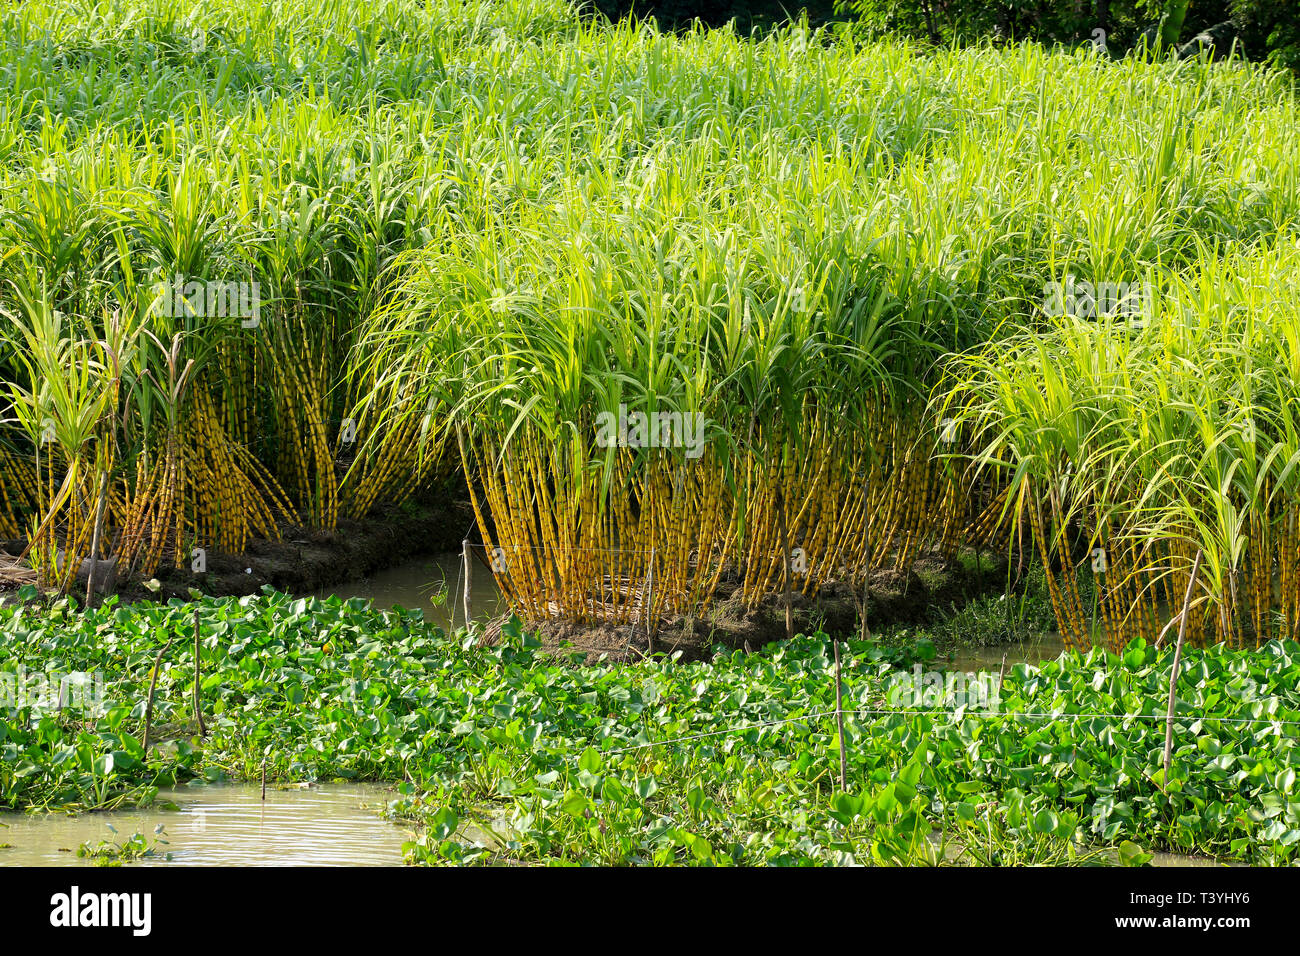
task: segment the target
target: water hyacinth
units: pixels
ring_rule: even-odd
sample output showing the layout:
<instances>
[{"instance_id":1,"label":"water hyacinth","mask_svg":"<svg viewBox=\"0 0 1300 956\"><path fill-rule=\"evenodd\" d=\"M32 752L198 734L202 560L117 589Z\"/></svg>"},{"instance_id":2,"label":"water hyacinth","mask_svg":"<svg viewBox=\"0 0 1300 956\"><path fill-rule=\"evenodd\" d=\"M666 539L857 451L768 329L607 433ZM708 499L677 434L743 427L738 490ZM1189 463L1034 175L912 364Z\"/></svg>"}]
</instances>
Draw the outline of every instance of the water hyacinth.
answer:
<instances>
[{"instance_id":1,"label":"water hyacinth","mask_svg":"<svg viewBox=\"0 0 1300 956\"><path fill-rule=\"evenodd\" d=\"M1295 796L1300 689L1300 645L1275 640L1260 650L1192 649L1182 658L1175 763L1167 780L1161 765L1163 702L1173 655L1136 640L1119 655L1100 649L1007 669L991 706L958 706L938 695L897 696L900 660L872 642L850 642L842 649L848 789L836 786L835 664L825 634L803 635L750 654L722 650L710 661L687 663L661 656L633 666L581 665L550 654L514 619L495 648L438 629L415 611L380 611L359 600L296 599L269 591L255 597L77 609L67 601L0 603L0 676L34 671L58 660L65 669L102 675L104 708L38 712L30 700L0 701L0 808L92 809L130 806L187 781L279 780L402 780L387 810L422 827L407 856L419 863L756 864L1078 864L1150 859L1136 845L1263 863L1293 863L1300 840L1300 803ZM195 653L185 640L158 669L155 725L171 728L175 745L144 747L139 720L157 658L157 635L189 628L198 613L206 736L192 736Z\"/></svg>"}]
</instances>

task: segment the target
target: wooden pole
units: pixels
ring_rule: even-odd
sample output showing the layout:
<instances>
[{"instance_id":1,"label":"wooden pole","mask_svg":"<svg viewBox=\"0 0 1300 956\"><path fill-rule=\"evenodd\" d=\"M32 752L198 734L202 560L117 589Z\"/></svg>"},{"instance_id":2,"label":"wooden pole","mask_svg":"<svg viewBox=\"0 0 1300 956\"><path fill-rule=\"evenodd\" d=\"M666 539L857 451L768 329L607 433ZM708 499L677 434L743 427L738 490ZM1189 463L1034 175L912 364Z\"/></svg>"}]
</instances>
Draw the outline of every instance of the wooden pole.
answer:
<instances>
[{"instance_id":1,"label":"wooden pole","mask_svg":"<svg viewBox=\"0 0 1300 956\"><path fill-rule=\"evenodd\" d=\"M201 706L201 657L200 616L199 609L196 604L193 612L194 672L193 701L193 709L199 736L205 737L206 733Z\"/></svg>"},{"instance_id":2,"label":"wooden pole","mask_svg":"<svg viewBox=\"0 0 1300 956\"><path fill-rule=\"evenodd\" d=\"M87 578L86 607L90 606L93 596L100 543L109 478L108 472L104 471L101 476L96 512L96 516L93 529L89 569Z\"/></svg>"},{"instance_id":3,"label":"wooden pole","mask_svg":"<svg viewBox=\"0 0 1300 956\"><path fill-rule=\"evenodd\" d=\"M155 660L147 696L144 730L142 744L145 759L147 762L151 733L151 727L153 712L153 705L159 671L163 657L170 648L175 639L174 633L160 651Z\"/></svg>"},{"instance_id":4,"label":"wooden pole","mask_svg":"<svg viewBox=\"0 0 1300 956\"><path fill-rule=\"evenodd\" d=\"M647 593L645 606L647 638L647 653L654 654L653 613L653 592L654 580L653 575L656 551L655 547L651 547L647 580Z\"/></svg>"},{"instance_id":5,"label":"wooden pole","mask_svg":"<svg viewBox=\"0 0 1300 956\"><path fill-rule=\"evenodd\" d=\"M466 628L468 629L472 619L471 598L471 563L470 542L468 538L463 540L462 549L462 557L464 568L463 606Z\"/></svg>"},{"instance_id":6,"label":"wooden pole","mask_svg":"<svg viewBox=\"0 0 1300 956\"><path fill-rule=\"evenodd\" d=\"M646 576L643 580L642 590L638 606L629 626L629 634L627 644L629 659L632 648L632 643L638 625L649 618L646 611L648 597L651 580L652 568L648 566ZM652 636L647 622L647 653L650 653L650 643ZM652 557L654 552L652 547L651 551Z\"/></svg>"},{"instance_id":7,"label":"wooden pole","mask_svg":"<svg viewBox=\"0 0 1300 956\"><path fill-rule=\"evenodd\" d=\"M1173 738L1173 725L1176 685L1180 665L1181 655L1186 633L1188 615L1193 592L1204 552L1198 550L1191 571L1180 616L1179 627L1172 666L1169 687L1166 722L1166 735L1163 761L1164 785L1167 789L1171 767Z\"/></svg>"},{"instance_id":8,"label":"wooden pole","mask_svg":"<svg viewBox=\"0 0 1300 956\"><path fill-rule=\"evenodd\" d=\"M846 791L846 747L844 731L842 696L841 662L838 638L833 638L835 669L837 730L839 743L839 758L840 762L839 779L841 791Z\"/></svg>"},{"instance_id":9,"label":"wooden pole","mask_svg":"<svg viewBox=\"0 0 1300 956\"><path fill-rule=\"evenodd\" d=\"M784 572L784 594L786 637L790 639L794 638L791 581L791 554L789 534L786 515L786 497L783 489L779 490L778 513L784 556L783 560Z\"/></svg>"}]
</instances>

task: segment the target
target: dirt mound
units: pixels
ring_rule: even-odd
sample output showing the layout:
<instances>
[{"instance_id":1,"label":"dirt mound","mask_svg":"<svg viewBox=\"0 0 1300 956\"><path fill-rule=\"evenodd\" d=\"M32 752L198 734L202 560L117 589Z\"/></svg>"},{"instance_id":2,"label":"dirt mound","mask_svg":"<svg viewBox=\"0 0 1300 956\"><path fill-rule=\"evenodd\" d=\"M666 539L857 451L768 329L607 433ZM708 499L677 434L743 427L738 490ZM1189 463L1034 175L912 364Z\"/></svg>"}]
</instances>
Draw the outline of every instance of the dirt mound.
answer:
<instances>
[{"instance_id":1,"label":"dirt mound","mask_svg":"<svg viewBox=\"0 0 1300 956\"><path fill-rule=\"evenodd\" d=\"M933 620L937 612L982 593L1001 589L1008 568L1005 557L983 556L978 568L936 555L923 555L909 571L883 570L872 574L868 603L867 624L871 631L895 624L923 625ZM722 581L718 598L705 616L660 621L655 629L653 651L667 653L680 652L684 660L707 659L718 644L731 648L753 650L786 636L784 595L767 594L755 609L744 606L733 582ZM527 622L538 632L547 651L560 655L583 654L589 663L603 656L616 661L637 660L651 650L644 625L577 624L559 621ZM795 592L791 601L794 632L810 633L819 629L832 635L849 636L860 634L859 594L855 597L846 584L832 582L812 597ZM485 629L483 643L496 644L505 618L496 620Z\"/></svg>"},{"instance_id":2,"label":"dirt mound","mask_svg":"<svg viewBox=\"0 0 1300 956\"><path fill-rule=\"evenodd\" d=\"M281 541L255 539L243 554L206 553L206 572L193 573L188 562L179 570L166 561L155 576L162 587L154 593L138 578L122 586L117 594L123 603L142 600L188 599L191 587L211 596L238 596L259 593L264 584L291 594L307 593L352 580L401 563L405 559L432 552L458 550L474 519L469 502L449 499L416 507L382 506L364 520L340 520L336 531L287 529ZM17 577L7 573L0 557L0 591L17 587ZM0 549L21 550L23 542L0 542ZM35 579L28 568L22 582Z\"/></svg>"}]
</instances>

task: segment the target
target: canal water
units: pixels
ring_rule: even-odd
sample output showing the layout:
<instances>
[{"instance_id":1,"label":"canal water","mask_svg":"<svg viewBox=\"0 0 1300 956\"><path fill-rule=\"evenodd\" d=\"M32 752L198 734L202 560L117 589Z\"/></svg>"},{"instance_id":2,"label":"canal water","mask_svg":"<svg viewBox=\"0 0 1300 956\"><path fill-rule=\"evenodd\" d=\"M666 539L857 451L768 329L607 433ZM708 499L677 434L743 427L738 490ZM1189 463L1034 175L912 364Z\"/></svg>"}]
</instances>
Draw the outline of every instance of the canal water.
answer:
<instances>
[{"instance_id":1,"label":"canal water","mask_svg":"<svg viewBox=\"0 0 1300 956\"><path fill-rule=\"evenodd\" d=\"M385 570L309 594L322 599L334 595L344 599L360 598L372 601L377 608L387 609L398 607L423 609L426 619L444 628L464 624L462 560L458 552L442 552L415 559ZM1037 664L1056 657L1066 649L1059 635L1047 634L1019 644L957 649L949 660L940 663L945 669L967 671L998 671L1004 664L1008 667L1021 663ZM471 572L471 611L475 620L487 620L507 612L508 605L491 574L476 561Z\"/></svg>"},{"instance_id":2,"label":"canal water","mask_svg":"<svg viewBox=\"0 0 1300 956\"><path fill-rule=\"evenodd\" d=\"M426 620L446 629L453 624L464 626L462 556L455 552L443 552L422 557L350 582L313 592L312 596L324 598L334 595L344 599L361 598L371 600L377 608L390 609L400 606L409 609L422 608ZM507 610L507 605L491 574L477 561L471 569L471 613L475 620L491 619Z\"/></svg>"},{"instance_id":3,"label":"canal water","mask_svg":"<svg viewBox=\"0 0 1300 956\"><path fill-rule=\"evenodd\" d=\"M1020 663L1036 665L1059 656L1065 649L1064 641L1056 634L1044 634L1021 643L983 647L961 648L955 650L950 660L939 662L945 669L969 672L1000 672L1003 667L1009 668Z\"/></svg>"},{"instance_id":4,"label":"canal water","mask_svg":"<svg viewBox=\"0 0 1300 956\"><path fill-rule=\"evenodd\" d=\"M378 784L324 784L284 790L268 788L263 803L260 785L205 785L160 792L156 807L72 816L57 814L0 814L0 844L11 845L0 851L0 866L65 866L94 865L94 860L77 857L81 844L99 845L103 841L120 844L139 832L152 843L159 840L155 856L139 862L161 864L169 853L171 865L215 866L402 866L402 844L413 837L410 832L382 818L378 812L395 794ZM162 809L168 801L179 809Z\"/></svg>"}]
</instances>

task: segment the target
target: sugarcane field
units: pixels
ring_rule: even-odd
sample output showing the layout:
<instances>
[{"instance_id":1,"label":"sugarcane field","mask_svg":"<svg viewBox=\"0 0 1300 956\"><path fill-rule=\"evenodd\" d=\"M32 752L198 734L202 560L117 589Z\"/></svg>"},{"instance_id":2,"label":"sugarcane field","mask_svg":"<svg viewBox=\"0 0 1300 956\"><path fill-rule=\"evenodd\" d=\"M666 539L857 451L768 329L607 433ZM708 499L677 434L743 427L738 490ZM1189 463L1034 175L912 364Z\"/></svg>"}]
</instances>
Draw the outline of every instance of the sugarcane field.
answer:
<instances>
[{"instance_id":1,"label":"sugarcane field","mask_svg":"<svg viewBox=\"0 0 1300 956\"><path fill-rule=\"evenodd\" d=\"M245 7L221 0L37 0L0 9L0 799L0 871L15 912L37 928L183 940L203 870L241 865L258 888L272 866L298 869L263 890L316 905L315 866L354 868L375 912L396 912L431 867L711 867L998 868L991 881L968 881L967 918L1014 895L1036 912L1064 893L1096 900L1083 931L1252 929L1280 911L1278 874L1300 863L1300 16L1290 0L815 0L789 8L767 0L293 0ZM910 876L869 891L906 908L930 893Z\"/></svg>"}]
</instances>

